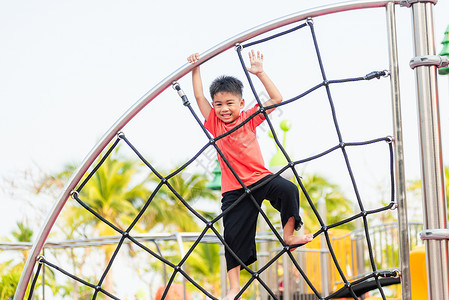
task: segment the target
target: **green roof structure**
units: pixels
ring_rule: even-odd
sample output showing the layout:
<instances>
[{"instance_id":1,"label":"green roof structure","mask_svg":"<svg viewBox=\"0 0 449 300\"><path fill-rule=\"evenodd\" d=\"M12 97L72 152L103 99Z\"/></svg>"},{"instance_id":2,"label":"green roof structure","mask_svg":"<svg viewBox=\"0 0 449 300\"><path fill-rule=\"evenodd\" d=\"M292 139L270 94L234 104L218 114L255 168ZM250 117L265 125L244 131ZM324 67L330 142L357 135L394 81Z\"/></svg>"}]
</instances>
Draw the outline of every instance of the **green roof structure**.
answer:
<instances>
[{"instance_id":1,"label":"green roof structure","mask_svg":"<svg viewBox=\"0 0 449 300\"><path fill-rule=\"evenodd\" d=\"M442 55L447 56L449 57L449 24L444 34L444 38L442 42L441 43L443 46L443 48L439 55L444 56ZM449 73L449 67L439 68L438 73L441 75L448 75Z\"/></svg>"},{"instance_id":2,"label":"green roof structure","mask_svg":"<svg viewBox=\"0 0 449 300\"><path fill-rule=\"evenodd\" d=\"M221 190L221 171L217 158L216 163L216 165L213 171L211 172L214 174L214 178L208 183L206 187L209 189L214 190Z\"/></svg>"}]
</instances>

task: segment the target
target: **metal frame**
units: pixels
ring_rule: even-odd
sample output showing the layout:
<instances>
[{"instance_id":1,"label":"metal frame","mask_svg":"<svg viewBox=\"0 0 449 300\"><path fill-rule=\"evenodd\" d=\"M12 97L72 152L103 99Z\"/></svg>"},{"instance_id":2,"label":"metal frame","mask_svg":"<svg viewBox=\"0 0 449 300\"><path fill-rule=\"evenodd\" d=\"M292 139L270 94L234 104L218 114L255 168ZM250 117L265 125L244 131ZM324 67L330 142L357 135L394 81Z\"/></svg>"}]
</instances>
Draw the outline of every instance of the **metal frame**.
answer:
<instances>
[{"instance_id":1,"label":"metal frame","mask_svg":"<svg viewBox=\"0 0 449 300\"><path fill-rule=\"evenodd\" d=\"M420 232L420 238L423 240L448 240L449 238L449 229L445 228L441 229L427 229Z\"/></svg>"},{"instance_id":2,"label":"metal frame","mask_svg":"<svg viewBox=\"0 0 449 300\"><path fill-rule=\"evenodd\" d=\"M387 24L387 30L389 45L391 95L392 101L394 139L395 165L394 167L395 173L397 205L398 211L399 250L400 256L401 278L401 289L402 299L407 300L411 299L411 288L409 247L408 224L406 197L405 172L404 165L403 137L402 136L402 124L399 75L398 56L396 29L395 6L391 3L386 6Z\"/></svg>"},{"instance_id":3,"label":"metal frame","mask_svg":"<svg viewBox=\"0 0 449 300\"><path fill-rule=\"evenodd\" d=\"M110 142L126 124L157 96L179 79L190 72L194 67L233 47L237 44L274 29L312 17L316 17L346 11L371 8L388 7L390 50L393 50L393 58L390 58L391 66L397 69L397 55L395 55L395 35L393 6L402 2L398 0L365 0L363 1L351 1L327 5L294 13L263 24L237 35L212 48L201 54L199 59L195 65L187 63L164 79L142 97L117 120L88 154L69 180L54 205L38 235L29 254L14 297L15 300L23 299L27 286L32 274L36 259L43 248L45 242L55 222L72 191L80 181L83 175ZM402 152L401 130L396 128L400 123L400 117L398 122L394 122L396 137L395 138L396 156ZM397 186L403 185L403 162L400 154L401 161L397 161ZM397 74L392 77L392 92L394 101L399 101ZM400 105L392 104L395 110L394 115L400 115ZM405 199L404 190L399 190L398 197ZM401 239L405 239L408 246L408 237L401 235ZM404 259L403 268L409 267ZM418 3L413 5L422 5ZM405 283L407 287L410 285Z\"/></svg>"},{"instance_id":4,"label":"metal frame","mask_svg":"<svg viewBox=\"0 0 449 300\"><path fill-rule=\"evenodd\" d=\"M424 216L424 229L440 229L447 228L446 199L444 181L444 174L440 128L437 80L437 65L422 65L414 68L416 80L421 161L421 170ZM428 290L429 300L449 299L449 281L448 240L425 240L427 268ZM412 5L412 10L414 41L414 53L415 57L435 55L435 46L433 24L433 4L428 2L417 2Z\"/></svg>"},{"instance_id":5,"label":"metal frame","mask_svg":"<svg viewBox=\"0 0 449 300\"><path fill-rule=\"evenodd\" d=\"M412 69L413 69L419 66L434 65L438 67L439 68L443 67L447 67L449 64L449 57L445 56L433 55L427 55L423 56L419 56L412 58L409 64Z\"/></svg>"}]
</instances>

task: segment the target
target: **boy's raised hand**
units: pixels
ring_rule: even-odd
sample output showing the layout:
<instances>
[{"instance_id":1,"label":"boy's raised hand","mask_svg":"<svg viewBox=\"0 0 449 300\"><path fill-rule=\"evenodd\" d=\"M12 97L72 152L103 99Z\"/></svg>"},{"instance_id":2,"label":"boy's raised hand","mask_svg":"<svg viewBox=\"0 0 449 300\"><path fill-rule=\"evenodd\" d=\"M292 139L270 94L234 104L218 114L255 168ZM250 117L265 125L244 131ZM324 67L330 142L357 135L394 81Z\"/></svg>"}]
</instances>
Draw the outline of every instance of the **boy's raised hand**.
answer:
<instances>
[{"instance_id":1,"label":"boy's raised hand","mask_svg":"<svg viewBox=\"0 0 449 300\"><path fill-rule=\"evenodd\" d=\"M251 50L249 53L249 57L251 66L250 68L247 68L248 72L249 72L255 75L259 74L264 72L263 67L263 54L258 51L257 50L257 54L253 51L255 50Z\"/></svg>"}]
</instances>

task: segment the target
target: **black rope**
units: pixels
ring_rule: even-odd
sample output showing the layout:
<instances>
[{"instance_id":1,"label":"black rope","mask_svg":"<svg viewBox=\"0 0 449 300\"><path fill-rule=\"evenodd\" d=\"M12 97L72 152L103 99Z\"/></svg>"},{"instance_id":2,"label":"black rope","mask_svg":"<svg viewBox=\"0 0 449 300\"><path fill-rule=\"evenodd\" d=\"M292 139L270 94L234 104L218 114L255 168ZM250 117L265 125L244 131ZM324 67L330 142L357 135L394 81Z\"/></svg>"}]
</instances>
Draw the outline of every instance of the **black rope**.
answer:
<instances>
[{"instance_id":1,"label":"black rope","mask_svg":"<svg viewBox=\"0 0 449 300\"><path fill-rule=\"evenodd\" d=\"M102 283L104 282L105 278L112 266L113 262L114 262L121 247L127 235L128 234L124 234L121 238L107 266L97 285L97 287L101 287ZM96 288L96 290L93 298L94 300L96 295L100 289Z\"/></svg>"},{"instance_id":2,"label":"black rope","mask_svg":"<svg viewBox=\"0 0 449 300\"><path fill-rule=\"evenodd\" d=\"M263 43L276 38L293 32L306 26L307 26L307 23L304 23L290 29L271 36L263 39L242 45L243 48L250 47L257 44Z\"/></svg>"},{"instance_id":3,"label":"black rope","mask_svg":"<svg viewBox=\"0 0 449 300\"><path fill-rule=\"evenodd\" d=\"M34 290L39 274L42 267L42 262L38 261L38 267L36 271L36 273L33 279L30 289L30 294L29 292L28 300L31 300Z\"/></svg>"},{"instance_id":4,"label":"black rope","mask_svg":"<svg viewBox=\"0 0 449 300\"><path fill-rule=\"evenodd\" d=\"M306 283L318 299L330 299L344 292L354 299L358 297L356 290L358 286L370 280L374 280L376 287L380 292L383 299L385 299L380 278L397 276L397 271L378 271L374 255L369 231L368 216L395 207L394 178L394 157L391 137L387 137L358 142L345 142L342 137L330 88L332 84L350 83L389 76L387 71L374 71L358 77L328 80L326 75L317 40L312 20L308 18L306 22L292 28L255 41L236 46L237 56L259 109L240 124L228 132L214 138L206 129L178 83L174 83L173 87L178 93L182 100L183 105L189 110L208 140L199 151L180 167L164 177L135 147L122 132L118 134L117 138L92 170L87 175L76 190L72 192L72 196L79 204L112 229L120 234L121 238L116 247L110 260L96 285L74 275L49 262L43 258L39 260L39 266L31 287L30 298L34 289L41 265L44 264L93 289L93 300L100 292L114 299L119 299L101 287L116 258L126 239L173 270L162 296L165 300L169 289L178 274L182 276L206 296L212 299L217 299L183 270L183 266L210 229L229 253L241 264L242 268L251 274L251 278L242 288L237 297L241 296L251 285L256 280L273 299L279 298L262 279L260 275L265 272L281 257L286 254ZM258 204L253 194L275 177L267 178L251 188L246 186L216 143L237 130L261 113L264 117L274 138L275 143L282 153L287 162L274 176L280 176L286 169L291 169L298 185L319 223L321 228L313 234L314 238L323 233L332 260L344 286L324 298L316 288L291 252L292 249L303 245L287 245L266 214ZM277 104L264 107L255 88L241 53L242 49L273 40L282 36L293 33L306 26L310 27L310 32L322 78L321 82L292 98ZM158 184L148 197L146 201L125 231L107 220L80 198L83 188L118 145L122 140L154 174L159 180ZM287 105L304 97L322 88L325 89L338 141L337 145L314 155L294 161L289 156L279 139L269 116L267 110ZM156 253L133 237L130 233L164 185L175 195L177 200L205 225L202 231L185 254L177 264L169 261L160 254ZM170 179L178 175L195 161L210 147L214 148L225 164L242 187L243 191L241 196L229 207L211 220L208 220L193 208L170 183ZM297 171L296 166L321 158L337 150L341 151L360 212L331 224L326 224L323 220L313 202ZM222 235L214 226L232 209L242 201L251 200L282 247L265 265L254 271L244 264L225 241ZM386 206L370 210L365 210L351 166L349 155L346 151L347 147L360 147L385 141L388 145L390 165L391 202ZM368 254L372 272L362 278L351 281L347 279L334 251L329 234L329 230L356 220L362 218L364 229L364 235L367 242Z\"/></svg>"},{"instance_id":5,"label":"black rope","mask_svg":"<svg viewBox=\"0 0 449 300\"><path fill-rule=\"evenodd\" d=\"M96 172L104 162L107 159L118 144L119 143L119 139L116 139L114 143L100 160L98 163L88 175L85 179L80 185L76 191L79 192L81 191L84 186L91 178Z\"/></svg>"}]
</instances>

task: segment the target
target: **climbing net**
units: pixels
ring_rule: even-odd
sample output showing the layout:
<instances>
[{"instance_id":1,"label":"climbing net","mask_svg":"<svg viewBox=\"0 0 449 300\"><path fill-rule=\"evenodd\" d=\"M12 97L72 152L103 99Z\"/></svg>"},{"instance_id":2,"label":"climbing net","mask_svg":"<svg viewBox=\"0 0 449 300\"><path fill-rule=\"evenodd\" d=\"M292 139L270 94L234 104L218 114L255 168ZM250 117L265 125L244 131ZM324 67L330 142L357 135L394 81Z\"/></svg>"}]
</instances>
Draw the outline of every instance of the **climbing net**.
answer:
<instances>
[{"instance_id":1,"label":"climbing net","mask_svg":"<svg viewBox=\"0 0 449 300\"><path fill-rule=\"evenodd\" d=\"M297 26L262 39L235 46L236 52L254 97L259 105L259 109L240 125L223 135L214 137L208 132L192 107L187 96L183 91L179 83L175 82L173 86L182 99L182 103L190 112L204 133L208 140L197 153L181 166L165 177L141 154L123 132L118 133L114 142L75 190L71 194L73 199L107 226L121 236L110 260L98 282L93 283L59 267L42 256L38 260L38 268L30 287L33 292L42 264L58 271L92 289L92 300L101 293L115 299L120 299L102 287L106 277L116 259L118 253L125 243L132 243L173 270L161 299L166 297L169 289L178 274L211 299L218 299L199 284L183 267L198 245L203 242L208 232L212 232L229 252L251 276L237 297L241 296L256 280L274 300L279 298L260 276L281 257L287 256L317 299L331 299L345 294L357 300L356 287L369 280L374 281L377 288L385 300L385 296L380 278L398 276L398 271L378 270L369 230L368 216L390 209L395 208L394 181L394 171L393 138L387 136L365 141L349 142L343 139L333 101L331 91L331 85L375 79L389 76L388 71L375 71L361 77L331 80L327 78L320 53L312 19L308 19ZM287 162L274 176L281 176L287 169L291 171L319 224L320 229L313 233L314 238L324 235L331 258L344 286L328 295L323 295L315 286L290 250L301 245L287 245L262 208L258 205L253 193L267 183L271 178L251 187L245 185L217 145L217 141L234 132L258 115L264 115L275 142L284 155ZM322 79L318 84L292 98L275 105L264 107L247 70L242 54L243 49L275 39L304 28L309 28L318 61ZM89 206L82 198L82 190L119 144L126 144L150 170L157 178L158 184L128 227L124 229L108 220L97 211ZM315 155L293 161L284 148L277 135L267 110L288 105L299 100L319 89L325 89L338 141L336 145ZM156 195L163 188L168 188L185 208L191 212L204 227L189 249L177 264L165 258L161 253L157 253L136 238L131 232L146 211L151 209L150 204L157 199ZM242 186L243 193L235 203L217 216L211 219L205 217L191 206L176 189L170 180L182 172L207 150L214 148ZM358 212L332 224L326 224L315 205L297 169L298 166L314 160L318 160L327 155L338 151L343 157L357 202ZM274 256L264 265L255 270L244 264L226 243L216 225L236 204L249 198L254 204L277 240L282 245ZM390 204L371 210L366 209L361 197L355 176L352 170L350 156L346 150L351 147L360 147L377 143L386 143L389 155L390 183ZM361 278L351 281L345 274L332 245L329 230L359 219L362 220L366 240L371 271Z\"/></svg>"}]
</instances>

